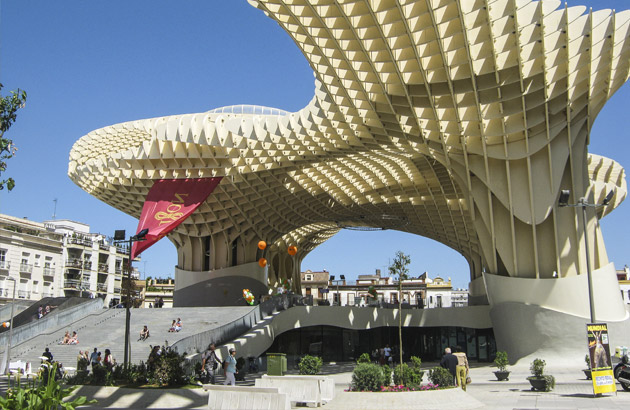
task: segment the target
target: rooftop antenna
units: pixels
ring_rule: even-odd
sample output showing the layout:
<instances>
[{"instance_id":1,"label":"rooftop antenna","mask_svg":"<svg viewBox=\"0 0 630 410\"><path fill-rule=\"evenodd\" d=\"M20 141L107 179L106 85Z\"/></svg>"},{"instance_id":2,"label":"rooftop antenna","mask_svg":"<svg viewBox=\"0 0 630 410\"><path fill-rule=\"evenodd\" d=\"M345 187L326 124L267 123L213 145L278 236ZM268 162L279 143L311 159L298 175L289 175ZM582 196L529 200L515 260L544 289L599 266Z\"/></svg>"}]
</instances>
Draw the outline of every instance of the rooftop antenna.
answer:
<instances>
[{"instance_id":1,"label":"rooftop antenna","mask_svg":"<svg viewBox=\"0 0 630 410\"><path fill-rule=\"evenodd\" d=\"M57 203L58 199L56 198L53 200L54 204L54 208L52 218L54 221L56 217L56 211Z\"/></svg>"}]
</instances>

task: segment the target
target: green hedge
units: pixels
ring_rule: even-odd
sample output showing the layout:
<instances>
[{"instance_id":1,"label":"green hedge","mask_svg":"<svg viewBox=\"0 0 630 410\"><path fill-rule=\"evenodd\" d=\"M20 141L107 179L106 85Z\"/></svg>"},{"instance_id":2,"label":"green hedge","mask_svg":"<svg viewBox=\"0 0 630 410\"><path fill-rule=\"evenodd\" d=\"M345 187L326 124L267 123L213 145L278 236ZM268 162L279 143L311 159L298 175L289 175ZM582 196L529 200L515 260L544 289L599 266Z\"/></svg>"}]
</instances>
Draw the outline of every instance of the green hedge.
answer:
<instances>
[{"instance_id":1,"label":"green hedge","mask_svg":"<svg viewBox=\"0 0 630 410\"><path fill-rule=\"evenodd\" d=\"M390 373L388 368L387 375L383 368L378 365L370 363L360 363L355 368L352 377L351 390L356 391L380 391L382 386L388 386L389 384Z\"/></svg>"},{"instance_id":2,"label":"green hedge","mask_svg":"<svg viewBox=\"0 0 630 410\"><path fill-rule=\"evenodd\" d=\"M300 361L298 365L299 369L299 373L302 375L314 375L318 374L320 370L323 363L322 358L315 356L305 355Z\"/></svg>"}]
</instances>

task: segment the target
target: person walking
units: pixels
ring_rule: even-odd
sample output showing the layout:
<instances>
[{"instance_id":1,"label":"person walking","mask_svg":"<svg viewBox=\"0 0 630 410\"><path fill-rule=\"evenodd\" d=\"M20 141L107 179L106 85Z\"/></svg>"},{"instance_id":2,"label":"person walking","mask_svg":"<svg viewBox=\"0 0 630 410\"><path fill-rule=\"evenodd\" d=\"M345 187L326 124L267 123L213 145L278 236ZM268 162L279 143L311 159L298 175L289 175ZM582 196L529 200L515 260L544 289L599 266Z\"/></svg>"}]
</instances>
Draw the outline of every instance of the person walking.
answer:
<instances>
[{"instance_id":1,"label":"person walking","mask_svg":"<svg viewBox=\"0 0 630 410\"><path fill-rule=\"evenodd\" d=\"M215 384L215 373L218 367L219 361L215 351L215 345L216 344L212 343L208 346L208 350L205 351L202 356L202 369L205 370L205 383Z\"/></svg>"},{"instance_id":2,"label":"person walking","mask_svg":"<svg viewBox=\"0 0 630 410\"><path fill-rule=\"evenodd\" d=\"M461 346L456 346L454 356L458 358L458 363L456 369L457 382L462 389L462 390L466 391L466 383L469 370L469 366L466 354L462 350Z\"/></svg>"},{"instance_id":3,"label":"person walking","mask_svg":"<svg viewBox=\"0 0 630 410\"><path fill-rule=\"evenodd\" d=\"M239 372L236 368L236 361L235 356L236 352L234 348L230 348L228 358L224 361L226 362L224 367L225 373L226 379L225 377L224 385L228 385L228 383L235 387L235 374Z\"/></svg>"},{"instance_id":4,"label":"person walking","mask_svg":"<svg viewBox=\"0 0 630 410\"><path fill-rule=\"evenodd\" d=\"M458 358L452 354L452 351L450 347L446 347L444 353L445 353L440 362L440 366L448 370L451 374L453 378L453 384L457 387L457 379L456 374L457 370Z\"/></svg>"}]
</instances>

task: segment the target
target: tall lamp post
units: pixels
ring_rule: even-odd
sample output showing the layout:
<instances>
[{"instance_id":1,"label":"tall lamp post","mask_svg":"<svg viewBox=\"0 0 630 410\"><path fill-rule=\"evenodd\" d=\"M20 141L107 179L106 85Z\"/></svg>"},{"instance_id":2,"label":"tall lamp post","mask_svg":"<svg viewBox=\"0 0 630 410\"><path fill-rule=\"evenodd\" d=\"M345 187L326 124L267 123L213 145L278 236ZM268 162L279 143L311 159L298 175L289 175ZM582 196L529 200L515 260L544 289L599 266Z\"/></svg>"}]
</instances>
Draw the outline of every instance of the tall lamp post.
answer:
<instances>
[{"instance_id":1,"label":"tall lamp post","mask_svg":"<svg viewBox=\"0 0 630 410\"><path fill-rule=\"evenodd\" d=\"M6 352L6 374L9 374L10 361L11 353L12 338L13 328L14 310L15 304L15 295L17 284L17 282L15 278L8 276L5 280L13 281L14 285L13 289L12 300L11 312L10 321L9 335L8 344Z\"/></svg>"},{"instance_id":2,"label":"tall lamp post","mask_svg":"<svg viewBox=\"0 0 630 410\"><path fill-rule=\"evenodd\" d=\"M123 367L126 371L129 365L130 331L130 320L131 312L130 314L131 296L131 280L132 262L131 255L133 242L144 241L149 230L147 229L143 229L137 234L131 237L127 240L125 240L125 230L115 230L114 241L115 244L124 243L128 243L129 251L129 256L127 272L127 296L125 305L126 313L124 349L124 360Z\"/></svg>"},{"instance_id":3,"label":"tall lamp post","mask_svg":"<svg viewBox=\"0 0 630 410\"><path fill-rule=\"evenodd\" d=\"M592 204L588 203L585 197L581 197L576 204L569 204L568 202L570 195L570 190L562 190L558 202L558 207L578 207L582 208L582 219L585 243L586 260L590 311L590 319L591 323L596 323L595 306L594 306L592 278L590 262L590 257L586 213L586 208L589 207L595 208L608 205L614 196L614 191L610 191L602 202L601 204Z\"/></svg>"}]
</instances>

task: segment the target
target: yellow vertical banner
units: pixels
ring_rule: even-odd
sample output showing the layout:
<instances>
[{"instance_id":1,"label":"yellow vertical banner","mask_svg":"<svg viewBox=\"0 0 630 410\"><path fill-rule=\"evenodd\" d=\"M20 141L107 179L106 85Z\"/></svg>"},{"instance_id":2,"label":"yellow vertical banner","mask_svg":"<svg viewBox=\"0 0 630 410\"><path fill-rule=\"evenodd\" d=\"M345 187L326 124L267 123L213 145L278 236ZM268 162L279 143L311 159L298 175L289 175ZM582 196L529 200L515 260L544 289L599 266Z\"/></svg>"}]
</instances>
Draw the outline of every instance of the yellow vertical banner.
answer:
<instances>
[{"instance_id":1,"label":"yellow vertical banner","mask_svg":"<svg viewBox=\"0 0 630 410\"><path fill-rule=\"evenodd\" d=\"M610 352L607 324L603 323L597 323L595 324L587 324L587 333L593 388L594 394L612 392L616 392L616 384L614 378L613 370Z\"/></svg>"}]
</instances>

